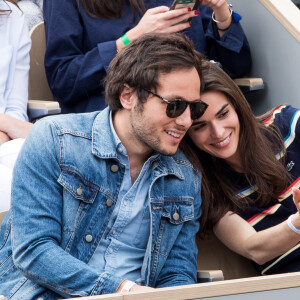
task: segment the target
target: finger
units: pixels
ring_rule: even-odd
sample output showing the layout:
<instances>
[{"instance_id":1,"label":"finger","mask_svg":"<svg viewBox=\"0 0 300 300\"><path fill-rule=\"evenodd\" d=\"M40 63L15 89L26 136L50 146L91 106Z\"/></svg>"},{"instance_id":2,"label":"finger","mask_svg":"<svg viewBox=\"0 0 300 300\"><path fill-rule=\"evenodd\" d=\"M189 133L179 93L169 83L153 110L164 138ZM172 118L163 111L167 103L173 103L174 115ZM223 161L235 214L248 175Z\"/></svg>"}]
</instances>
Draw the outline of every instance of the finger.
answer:
<instances>
[{"instance_id":1,"label":"finger","mask_svg":"<svg viewBox=\"0 0 300 300\"><path fill-rule=\"evenodd\" d=\"M189 23L190 19L198 16L199 14L199 12L197 11L192 11L187 14L181 15L175 18L170 19L166 24L167 27L175 26L180 23L187 23L186 26L190 26ZM174 32L176 32L175 30Z\"/></svg>"},{"instance_id":2,"label":"finger","mask_svg":"<svg viewBox=\"0 0 300 300\"><path fill-rule=\"evenodd\" d=\"M189 17L189 15L193 15L195 13L189 8L179 8L181 9L170 10L162 15L162 19L163 18L166 20L172 19L185 15L188 19Z\"/></svg>"},{"instance_id":3,"label":"finger","mask_svg":"<svg viewBox=\"0 0 300 300\"><path fill-rule=\"evenodd\" d=\"M177 24L166 28L165 32L168 33L174 33L182 31L190 27L191 26L191 22L189 21L186 22Z\"/></svg>"},{"instance_id":4,"label":"finger","mask_svg":"<svg viewBox=\"0 0 300 300\"><path fill-rule=\"evenodd\" d=\"M294 187L292 188L293 194L293 199L294 203L297 208L297 209L300 214L300 190L298 188Z\"/></svg>"},{"instance_id":5,"label":"finger","mask_svg":"<svg viewBox=\"0 0 300 300\"><path fill-rule=\"evenodd\" d=\"M155 7L147 10L145 14L156 14L168 12L170 9L169 7L165 6L157 6L159 7Z\"/></svg>"}]
</instances>

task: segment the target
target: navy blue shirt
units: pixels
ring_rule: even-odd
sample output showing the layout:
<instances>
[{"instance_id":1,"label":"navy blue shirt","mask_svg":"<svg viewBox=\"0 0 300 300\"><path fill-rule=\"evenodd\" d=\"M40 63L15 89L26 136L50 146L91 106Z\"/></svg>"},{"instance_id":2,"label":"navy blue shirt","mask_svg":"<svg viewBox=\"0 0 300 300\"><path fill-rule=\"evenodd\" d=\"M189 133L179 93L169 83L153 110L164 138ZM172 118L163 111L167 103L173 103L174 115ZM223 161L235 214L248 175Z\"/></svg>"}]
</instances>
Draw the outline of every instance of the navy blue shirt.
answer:
<instances>
[{"instance_id":1,"label":"navy blue shirt","mask_svg":"<svg viewBox=\"0 0 300 300\"><path fill-rule=\"evenodd\" d=\"M289 106L279 106L273 113L273 115L265 121L266 126L273 123L278 127L283 137L286 153L286 167L290 174L293 182L278 196L278 202L262 207L255 207L256 186L249 186L244 175L233 172L229 175L231 179L240 190L240 196L252 199L254 203L244 211L238 212L250 225L254 227L256 231L260 231L276 225L286 220L292 214L296 213L297 210L292 198L292 187L300 188L300 110ZM262 265L254 264L257 269L262 275L300 271L300 242L296 246L280 256ZM278 159L283 155L279 153L276 155Z\"/></svg>"},{"instance_id":2,"label":"navy blue shirt","mask_svg":"<svg viewBox=\"0 0 300 300\"><path fill-rule=\"evenodd\" d=\"M116 54L116 40L139 22L141 16L138 15L134 23L132 12L128 3L124 6L123 17L116 19L93 18L84 11L82 7L78 7L76 0L44 0L44 13L47 48L45 58L45 67L49 84L55 99L59 101L63 113L76 112L87 112L104 109L105 105L103 81L110 62ZM227 32L220 38L215 23L211 21L212 10L206 6L200 5L200 15L192 19L192 26L185 31L194 43L196 49L210 58L221 63L225 71L232 77L240 77L249 71L251 66L251 56L248 42L239 23L233 22ZM171 6L172 0L157 1L153 0L144 0L147 9L162 5Z\"/></svg>"}]
</instances>

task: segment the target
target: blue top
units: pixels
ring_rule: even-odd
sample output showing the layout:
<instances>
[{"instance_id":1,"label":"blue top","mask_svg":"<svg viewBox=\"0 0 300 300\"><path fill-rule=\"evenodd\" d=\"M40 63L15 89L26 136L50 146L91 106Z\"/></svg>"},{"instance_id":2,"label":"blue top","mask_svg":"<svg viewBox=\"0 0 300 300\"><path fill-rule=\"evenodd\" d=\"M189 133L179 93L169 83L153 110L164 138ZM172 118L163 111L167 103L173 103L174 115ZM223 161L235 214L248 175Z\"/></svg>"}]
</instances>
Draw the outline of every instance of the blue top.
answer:
<instances>
[{"instance_id":1,"label":"blue top","mask_svg":"<svg viewBox=\"0 0 300 300\"><path fill-rule=\"evenodd\" d=\"M150 232L150 210L148 196L151 180L151 166L159 155L155 153L145 162L136 181L132 184L129 161L125 148L122 144L114 129L112 121L112 114L110 114L110 127L111 135L119 161L125 167L125 171L118 196L117 202L112 214L105 233L88 265L95 267L102 272L106 271L115 274L116 276L126 278L137 283L141 283L141 270L147 246L148 239Z\"/></svg>"},{"instance_id":2,"label":"blue top","mask_svg":"<svg viewBox=\"0 0 300 300\"><path fill-rule=\"evenodd\" d=\"M300 187L300 110L289 106L279 106L273 113L273 115L265 121L266 126L273 123L278 127L283 137L286 151L286 158L285 163L293 181L278 197L278 202L262 207L251 206L245 211L238 213L257 231L263 230L276 225L286 220L292 214L297 212L296 206L294 205L292 197L292 187ZM300 243L294 247L294 248L262 265L255 264L255 266L262 275L300 271L300 263L299 259L300 251ZM256 197L255 186L249 187L243 174L233 173L231 175L233 181L240 190L241 197L247 196L255 201ZM277 154L277 158L280 158L282 154Z\"/></svg>"},{"instance_id":3,"label":"blue top","mask_svg":"<svg viewBox=\"0 0 300 300\"><path fill-rule=\"evenodd\" d=\"M78 8L76 0L53 0L44 2L44 13L47 47L45 59L46 74L55 99L59 101L63 113L76 112L86 112L104 109L106 105L104 98L102 81L105 75L109 64L116 53L116 40L139 22L141 16L137 15L137 21L133 22L132 12L128 2L125 6L122 18L116 19L91 18L82 8ZM215 23L211 21L212 10L206 6L200 5L200 15L192 19L192 26L184 32L192 39L197 50L205 54L211 59L220 62L225 70L232 77L241 77L251 69L251 56L248 41L236 17L226 33L220 38ZM144 0L147 9L162 5L171 6L172 0Z\"/></svg>"}]
</instances>

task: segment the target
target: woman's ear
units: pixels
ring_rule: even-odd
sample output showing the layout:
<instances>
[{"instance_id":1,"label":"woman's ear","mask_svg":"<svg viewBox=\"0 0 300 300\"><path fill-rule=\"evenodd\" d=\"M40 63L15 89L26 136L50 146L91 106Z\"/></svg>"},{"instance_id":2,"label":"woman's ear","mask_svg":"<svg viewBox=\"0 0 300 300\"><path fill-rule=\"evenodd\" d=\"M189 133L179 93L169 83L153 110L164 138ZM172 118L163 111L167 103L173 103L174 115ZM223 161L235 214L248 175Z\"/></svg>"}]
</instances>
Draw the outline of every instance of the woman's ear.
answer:
<instances>
[{"instance_id":1,"label":"woman's ear","mask_svg":"<svg viewBox=\"0 0 300 300\"><path fill-rule=\"evenodd\" d=\"M124 109L131 109L135 103L136 100L134 96L134 89L127 84L124 84L122 91L120 93L120 101Z\"/></svg>"}]
</instances>

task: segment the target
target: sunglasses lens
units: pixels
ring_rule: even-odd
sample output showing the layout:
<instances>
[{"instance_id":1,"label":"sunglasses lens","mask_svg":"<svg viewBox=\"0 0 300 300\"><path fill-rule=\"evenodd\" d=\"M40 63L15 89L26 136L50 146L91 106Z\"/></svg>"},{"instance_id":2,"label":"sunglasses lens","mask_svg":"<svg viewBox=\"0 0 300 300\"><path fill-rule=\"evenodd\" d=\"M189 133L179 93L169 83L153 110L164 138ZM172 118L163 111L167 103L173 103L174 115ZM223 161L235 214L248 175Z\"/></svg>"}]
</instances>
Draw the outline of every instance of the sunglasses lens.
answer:
<instances>
[{"instance_id":1,"label":"sunglasses lens","mask_svg":"<svg viewBox=\"0 0 300 300\"><path fill-rule=\"evenodd\" d=\"M195 102L190 104L191 112L191 119L194 120L198 119L199 118L203 115L206 110L208 106L206 103L202 102Z\"/></svg>"},{"instance_id":2,"label":"sunglasses lens","mask_svg":"<svg viewBox=\"0 0 300 300\"><path fill-rule=\"evenodd\" d=\"M175 100L169 103L168 104L166 109L166 113L168 117L173 118L180 116L185 110L187 106L188 105L186 101L182 100Z\"/></svg>"}]
</instances>

